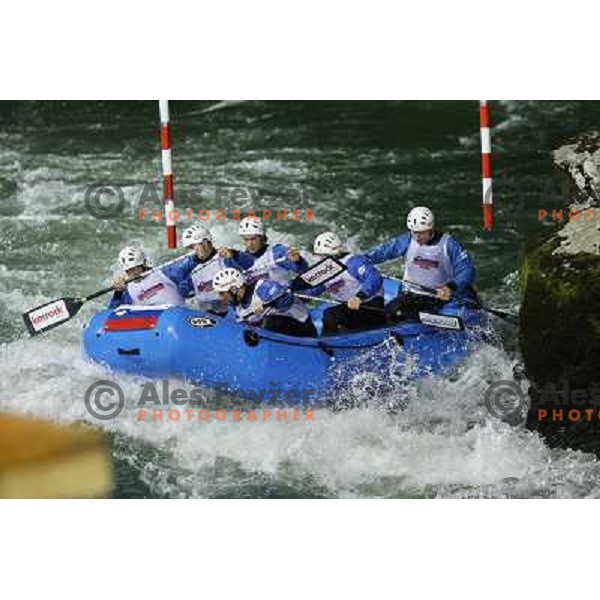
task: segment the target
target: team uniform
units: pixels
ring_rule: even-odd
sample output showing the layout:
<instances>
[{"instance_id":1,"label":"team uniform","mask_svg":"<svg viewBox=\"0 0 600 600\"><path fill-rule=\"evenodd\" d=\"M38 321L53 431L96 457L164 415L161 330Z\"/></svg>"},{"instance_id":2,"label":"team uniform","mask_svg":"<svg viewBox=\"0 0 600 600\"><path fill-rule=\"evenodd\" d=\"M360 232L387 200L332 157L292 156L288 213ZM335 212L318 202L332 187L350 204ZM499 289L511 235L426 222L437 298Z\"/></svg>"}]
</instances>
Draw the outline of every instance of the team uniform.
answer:
<instances>
[{"instance_id":1,"label":"team uniform","mask_svg":"<svg viewBox=\"0 0 600 600\"><path fill-rule=\"evenodd\" d=\"M203 260L195 256L193 258L196 264L188 277L181 281L178 287L180 294L185 298L193 297L197 300L199 308L216 314L223 315L227 313L228 309L227 303L220 298L219 294L213 287L213 280L216 273L226 267L225 260L214 251Z\"/></svg>"},{"instance_id":2,"label":"team uniform","mask_svg":"<svg viewBox=\"0 0 600 600\"><path fill-rule=\"evenodd\" d=\"M122 305L184 305L185 301L178 288L179 284L187 277L194 267L193 257L187 257L178 263L164 267L136 281L129 282L124 291L115 291L109 302L109 308L114 309Z\"/></svg>"},{"instance_id":3,"label":"team uniform","mask_svg":"<svg viewBox=\"0 0 600 600\"><path fill-rule=\"evenodd\" d=\"M295 297L286 285L270 280L260 279L252 284L245 284L245 293L241 301L236 307L236 314L239 320L272 331L302 337L316 337L317 333L307 308L304 303ZM257 304L265 309L255 313Z\"/></svg>"},{"instance_id":4,"label":"team uniform","mask_svg":"<svg viewBox=\"0 0 600 600\"><path fill-rule=\"evenodd\" d=\"M410 233L403 234L371 249L365 256L374 265L404 256L405 266L402 284L398 292L399 296L389 305L390 313L394 314L401 309L404 313L418 310L437 310L445 303L413 284L437 289L443 286L449 287L453 292L453 297L457 299L476 299L476 294L473 288L475 276L475 267L470 255L451 235L437 232L427 244L418 244Z\"/></svg>"},{"instance_id":5,"label":"team uniform","mask_svg":"<svg viewBox=\"0 0 600 600\"><path fill-rule=\"evenodd\" d=\"M363 256L347 254L335 258L346 266L346 270L338 276L325 284L308 291L308 295L320 295L327 292L332 299L345 303L353 297L357 297L362 301L359 310L352 310L347 305L343 304L326 309L323 314L323 335L332 335L343 331L373 328L385 324L383 284L383 279L379 271Z\"/></svg>"},{"instance_id":6,"label":"team uniform","mask_svg":"<svg viewBox=\"0 0 600 600\"><path fill-rule=\"evenodd\" d=\"M285 283L308 268L308 264L303 257L297 262L291 261L288 257L289 247L281 244L276 244L272 246L266 245L258 252L254 254L246 251L233 251L233 257L225 260L225 265L245 272L245 280L249 283L264 279Z\"/></svg>"}]
</instances>

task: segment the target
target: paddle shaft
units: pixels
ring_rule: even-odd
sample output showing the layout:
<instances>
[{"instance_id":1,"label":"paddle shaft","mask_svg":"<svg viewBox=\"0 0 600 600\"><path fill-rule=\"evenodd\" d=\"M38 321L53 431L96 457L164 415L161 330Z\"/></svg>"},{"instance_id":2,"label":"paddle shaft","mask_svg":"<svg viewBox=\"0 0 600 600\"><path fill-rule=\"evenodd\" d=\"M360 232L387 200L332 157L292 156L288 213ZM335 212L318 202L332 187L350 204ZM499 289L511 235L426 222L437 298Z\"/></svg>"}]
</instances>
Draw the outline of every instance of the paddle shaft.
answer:
<instances>
[{"instance_id":1,"label":"paddle shaft","mask_svg":"<svg viewBox=\"0 0 600 600\"><path fill-rule=\"evenodd\" d=\"M142 279L159 270L195 254L192 252L179 256L153 268L140 274L140 275L131 279L127 279L125 283L130 283ZM83 303L103 295L115 289L114 286L110 286L82 298Z\"/></svg>"},{"instance_id":2,"label":"paddle shaft","mask_svg":"<svg viewBox=\"0 0 600 600\"><path fill-rule=\"evenodd\" d=\"M105 294L115 289L113 285L97 291L84 297L71 298L67 297L57 299L32 309L22 315L29 333L33 336L63 324L73 318L79 311L84 304L89 301ZM179 261L193 253L191 253L177 257L143 273L136 277L129 280L127 283L141 279L162 268Z\"/></svg>"},{"instance_id":3,"label":"paddle shaft","mask_svg":"<svg viewBox=\"0 0 600 600\"><path fill-rule=\"evenodd\" d=\"M514 324L518 324L518 316L501 310L485 306L479 301L464 298L459 301L474 308L478 308ZM412 282L406 282L411 286L418 288L425 292L432 294L437 294L437 290L435 289Z\"/></svg>"},{"instance_id":4,"label":"paddle shaft","mask_svg":"<svg viewBox=\"0 0 600 600\"><path fill-rule=\"evenodd\" d=\"M335 305L342 305L346 306L346 303L341 301L326 298L319 296L312 296L305 294L297 294L293 294L298 298L305 300L313 300L321 302L327 302L331 303ZM385 309L374 307L369 306L365 306L361 304L360 309L380 313L386 313Z\"/></svg>"}]
</instances>

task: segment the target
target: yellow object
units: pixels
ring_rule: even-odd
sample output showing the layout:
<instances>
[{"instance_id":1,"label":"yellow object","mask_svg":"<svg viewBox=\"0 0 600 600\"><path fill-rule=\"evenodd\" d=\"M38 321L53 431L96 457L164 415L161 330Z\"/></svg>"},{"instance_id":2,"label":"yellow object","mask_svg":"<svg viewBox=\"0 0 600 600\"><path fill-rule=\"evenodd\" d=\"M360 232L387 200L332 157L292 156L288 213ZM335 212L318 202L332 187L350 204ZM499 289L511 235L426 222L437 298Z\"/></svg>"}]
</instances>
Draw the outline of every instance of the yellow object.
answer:
<instances>
[{"instance_id":1,"label":"yellow object","mask_svg":"<svg viewBox=\"0 0 600 600\"><path fill-rule=\"evenodd\" d=\"M112 473L110 456L104 440L97 432L81 426L59 426L40 420L0 413L0 498L67 498L102 497L109 494L112 486Z\"/></svg>"}]
</instances>

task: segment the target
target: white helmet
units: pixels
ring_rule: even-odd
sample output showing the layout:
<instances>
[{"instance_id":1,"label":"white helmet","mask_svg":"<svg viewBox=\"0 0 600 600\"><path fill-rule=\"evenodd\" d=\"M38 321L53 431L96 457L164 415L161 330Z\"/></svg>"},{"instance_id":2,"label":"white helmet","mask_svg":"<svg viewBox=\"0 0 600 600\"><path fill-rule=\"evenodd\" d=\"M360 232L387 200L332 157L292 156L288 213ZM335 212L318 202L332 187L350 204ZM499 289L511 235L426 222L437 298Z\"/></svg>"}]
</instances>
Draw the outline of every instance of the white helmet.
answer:
<instances>
[{"instance_id":1,"label":"white helmet","mask_svg":"<svg viewBox=\"0 0 600 600\"><path fill-rule=\"evenodd\" d=\"M409 213L407 217L407 228L413 232L420 232L433 229L434 225L434 216L432 211L426 207L414 207Z\"/></svg>"},{"instance_id":2,"label":"white helmet","mask_svg":"<svg viewBox=\"0 0 600 600\"><path fill-rule=\"evenodd\" d=\"M146 262L146 257L142 249L138 247L128 246L120 251L118 259L120 265L124 271L126 271L137 266L143 266Z\"/></svg>"},{"instance_id":3,"label":"white helmet","mask_svg":"<svg viewBox=\"0 0 600 600\"><path fill-rule=\"evenodd\" d=\"M213 242L212 237L209 231L201 225L196 223L185 229L182 235L182 245L185 247L189 247L204 241Z\"/></svg>"},{"instance_id":4,"label":"white helmet","mask_svg":"<svg viewBox=\"0 0 600 600\"><path fill-rule=\"evenodd\" d=\"M234 268L224 268L217 272L214 277L212 282L214 291L225 292L231 291L232 288L240 288L244 283L244 279L242 273L238 270Z\"/></svg>"},{"instance_id":5,"label":"white helmet","mask_svg":"<svg viewBox=\"0 0 600 600\"><path fill-rule=\"evenodd\" d=\"M238 230L238 234L241 236L264 236L265 234L264 225L261 219L256 217L248 216L241 220Z\"/></svg>"},{"instance_id":6,"label":"white helmet","mask_svg":"<svg viewBox=\"0 0 600 600\"><path fill-rule=\"evenodd\" d=\"M337 234L333 232L326 232L317 236L314 243L314 254L329 256L336 256L342 248L342 244L341 240Z\"/></svg>"}]
</instances>

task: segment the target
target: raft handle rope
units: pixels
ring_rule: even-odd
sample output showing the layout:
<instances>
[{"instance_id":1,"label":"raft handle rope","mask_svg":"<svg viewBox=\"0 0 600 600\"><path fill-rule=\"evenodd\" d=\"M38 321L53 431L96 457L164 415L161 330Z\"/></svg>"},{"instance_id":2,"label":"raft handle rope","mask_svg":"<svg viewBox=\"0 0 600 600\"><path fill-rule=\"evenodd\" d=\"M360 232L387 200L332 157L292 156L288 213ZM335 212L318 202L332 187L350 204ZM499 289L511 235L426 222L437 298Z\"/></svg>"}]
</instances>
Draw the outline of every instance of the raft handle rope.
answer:
<instances>
[{"instance_id":1,"label":"raft handle rope","mask_svg":"<svg viewBox=\"0 0 600 600\"><path fill-rule=\"evenodd\" d=\"M298 338L301 339L315 341L314 345L310 343L303 344L287 340L278 339L258 333L255 328L247 327L244 331L244 340L248 346L254 347L258 345L258 340L262 339L276 343L297 347L302 347L315 349L319 348L329 355L328 351L349 349L351 350L370 349L380 345L390 338L403 345L403 339L402 334L394 331L389 331L387 335L375 343L362 345L354 344L350 345L335 345L322 341L323 338ZM420 335L416 333L408 335L415 336ZM365 333L365 331L357 332L352 333ZM368 332L377 330L369 330Z\"/></svg>"}]
</instances>

